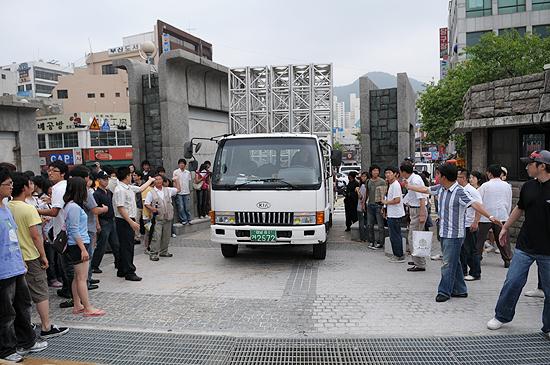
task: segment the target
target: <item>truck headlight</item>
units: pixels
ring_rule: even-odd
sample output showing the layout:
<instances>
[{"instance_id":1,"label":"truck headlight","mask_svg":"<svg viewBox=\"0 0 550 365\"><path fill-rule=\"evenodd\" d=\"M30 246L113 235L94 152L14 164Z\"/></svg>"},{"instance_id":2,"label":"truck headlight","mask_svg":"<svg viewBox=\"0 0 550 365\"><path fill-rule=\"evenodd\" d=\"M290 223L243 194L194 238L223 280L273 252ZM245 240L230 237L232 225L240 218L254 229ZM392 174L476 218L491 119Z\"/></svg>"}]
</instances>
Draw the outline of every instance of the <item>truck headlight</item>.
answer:
<instances>
[{"instance_id":1,"label":"truck headlight","mask_svg":"<svg viewBox=\"0 0 550 365\"><path fill-rule=\"evenodd\" d=\"M316 213L314 212L301 212L297 213L294 213L294 224L297 225L315 225L316 223Z\"/></svg>"},{"instance_id":2,"label":"truck headlight","mask_svg":"<svg viewBox=\"0 0 550 365\"><path fill-rule=\"evenodd\" d=\"M235 224L235 213L233 212L215 212L214 215L214 223L219 224Z\"/></svg>"}]
</instances>

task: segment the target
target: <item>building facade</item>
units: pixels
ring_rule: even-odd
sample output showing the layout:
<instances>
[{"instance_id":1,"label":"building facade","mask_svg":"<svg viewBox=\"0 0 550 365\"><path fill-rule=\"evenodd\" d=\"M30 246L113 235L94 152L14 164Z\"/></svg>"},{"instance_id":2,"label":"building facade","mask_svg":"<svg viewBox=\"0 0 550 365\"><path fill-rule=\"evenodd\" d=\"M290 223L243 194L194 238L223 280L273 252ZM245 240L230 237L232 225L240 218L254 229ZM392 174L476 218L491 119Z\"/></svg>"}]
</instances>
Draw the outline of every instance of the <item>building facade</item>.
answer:
<instances>
[{"instance_id":1,"label":"building facade","mask_svg":"<svg viewBox=\"0 0 550 365\"><path fill-rule=\"evenodd\" d=\"M448 29L449 33L449 64L452 69L458 62L467 58L466 54L460 55L466 46L474 46L485 33L493 31L501 35L506 29L515 28L521 36L527 31L537 33L543 37L550 36L546 27L550 27L550 0L450 0L449 7Z\"/></svg>"},{"instance_id":2,"label":"building facade","mask_svg":"<svg viewBox=\"0 0 550 365\"><path fill-rule=\"evenodd\" d=\"M31 62L15 63L10 65L2 66L2 75L6 70L15 73L14 82L17 95L20 96L35 98L51 98L54 89L57 85L60 77L73 74L73 69L69 67L64 67L54 62L30 61Z\"/></svg>"},{"instance_id":3,"label":"building facade","mask_svg":"<svg viewBox=\"0 0 550 365\"><path fill-rule=\"evenodd\" d=\"M76 113L36 117L36 124L38 132L38 146L41 169L59 158L70 165L84 164L91 167L96 161L102 165L109 164L115 166L126 166L132 163L133 158L130 113L101 113Z\"/></svg>"}]
</instances>

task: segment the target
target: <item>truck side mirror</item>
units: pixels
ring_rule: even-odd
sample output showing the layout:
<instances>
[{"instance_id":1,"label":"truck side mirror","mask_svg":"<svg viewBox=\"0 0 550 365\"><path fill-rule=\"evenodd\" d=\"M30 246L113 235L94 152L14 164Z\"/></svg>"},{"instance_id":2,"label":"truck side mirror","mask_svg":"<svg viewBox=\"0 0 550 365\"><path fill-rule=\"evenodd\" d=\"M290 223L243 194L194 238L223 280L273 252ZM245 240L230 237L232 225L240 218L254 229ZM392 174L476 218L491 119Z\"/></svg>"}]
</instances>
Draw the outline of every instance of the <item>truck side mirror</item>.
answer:
<instances>
[{"instance_id":1,"label":"truck side mirror","mask_svg":"<svg viewBox=\"0 0 550 365\"><path fill-rule=\"evenodd\" d=\"M340 166L342 163L342 151L338 150L332 150L331 153L331 161L333 166Z\"/></svg>"},{"instance_id":2,"label":"truck side mirror","mask_svg":"<svg viewBox=\"0 0 550 365\"><path fill-rule=\"evenodd\" d=\"M198 168L198 161L196 160L192 160L188 162L188 170L193 172L197 170Z\"/></svg>"},{"instance_id":3,"label":"truck side mirror","mask_svg":"<svg viewBox=\"0 0 550 365\"><path fill-rule=\"evenodd\" d=\"M191 142L185 142L184 145L184 157L187 159L193 158L193 143Z\"/></svg>"},{"instance_id":4,"label":"truck side mirror","mask_svg":"<svg viewBox=\"0 0 550 365\"><path fill-rule=\"evenodd\" d=\"M202 144L200 141L198 144L197 142L195 149L195 154L196 152L197 154L200 149L202 145Z\"/></svg>"}]
</instances>

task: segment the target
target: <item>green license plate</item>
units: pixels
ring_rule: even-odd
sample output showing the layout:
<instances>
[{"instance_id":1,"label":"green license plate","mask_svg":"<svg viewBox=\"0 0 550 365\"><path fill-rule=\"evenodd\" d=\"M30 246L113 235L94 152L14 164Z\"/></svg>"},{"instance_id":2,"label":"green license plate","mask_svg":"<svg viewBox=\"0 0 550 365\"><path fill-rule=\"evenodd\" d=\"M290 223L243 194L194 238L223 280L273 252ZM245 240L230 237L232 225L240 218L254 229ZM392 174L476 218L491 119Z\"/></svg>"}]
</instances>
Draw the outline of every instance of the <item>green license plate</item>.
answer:
<instances>
[{"instance_id":1,"label":"green license plate","mask_svg":"<svg viewBox=\"0 0 550 365\"><path fill-rule=\"evenodd\" d=\"M276 235L275 230L251 230L250 233L251 241L258 242L275 242L276 240Z\"/></svg>"}]
</instances>

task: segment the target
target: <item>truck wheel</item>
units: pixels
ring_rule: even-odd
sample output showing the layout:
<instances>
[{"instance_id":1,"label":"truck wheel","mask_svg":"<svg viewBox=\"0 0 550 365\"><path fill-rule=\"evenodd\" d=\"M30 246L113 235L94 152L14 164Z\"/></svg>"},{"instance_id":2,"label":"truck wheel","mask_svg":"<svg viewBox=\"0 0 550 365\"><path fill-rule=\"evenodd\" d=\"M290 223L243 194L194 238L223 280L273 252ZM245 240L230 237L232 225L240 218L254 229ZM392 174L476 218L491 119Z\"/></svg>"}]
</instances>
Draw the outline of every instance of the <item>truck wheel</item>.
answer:
<instances>
[{"instance_id":1,"label":"truck wheel","mask_svg":"<svg viewBox=\"0 0 550 365\"><path fill-rule=\"evenodd\" d=\"M234 257L237 255L238 249L238 245L226 244L221 244L221 251L223 256L227 258L230 257Z\"/></svg>"},{"instance_id":2,"label":"truck wheel","mask_svg":"<svg viewBox=\"0 0 550 365\"><path fill-rule=\"evenodd\" d=\"M324 242L313 245L313 255L314 259L324 260L326 256L326 249L327 245L326 241Z\"/></svg>"}]
</instances>

